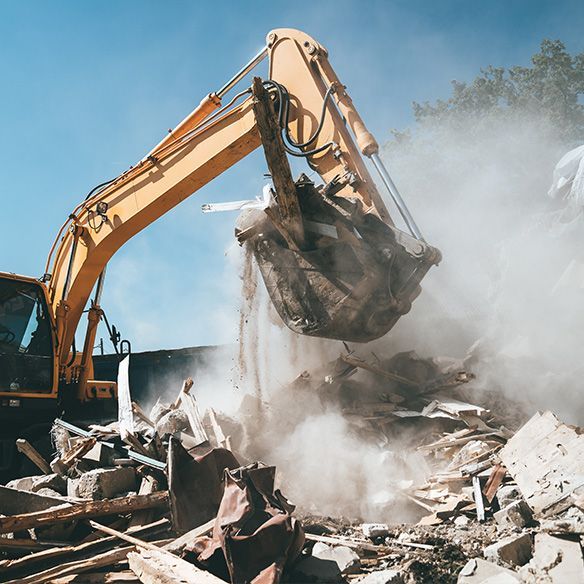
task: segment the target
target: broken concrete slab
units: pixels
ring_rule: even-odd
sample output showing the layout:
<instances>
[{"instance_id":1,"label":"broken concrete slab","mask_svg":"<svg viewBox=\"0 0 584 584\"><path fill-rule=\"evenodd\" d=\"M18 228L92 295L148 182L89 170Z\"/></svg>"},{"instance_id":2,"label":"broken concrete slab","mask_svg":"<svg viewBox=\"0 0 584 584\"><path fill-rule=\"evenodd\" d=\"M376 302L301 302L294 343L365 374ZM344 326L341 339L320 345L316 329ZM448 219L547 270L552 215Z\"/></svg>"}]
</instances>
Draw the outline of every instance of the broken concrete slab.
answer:
<instances>
[{"instance_id":1,"label":"broken concrete slab","mask_svg":"<svg viewBox=\"0 0 584 584\"><path fill-rule=\"evenodd\" d=\"M61 495L66 495L67 491L67 479L55 473L53 474L49 474L38 477L33 483L32 488L32 492L38 492L43 489L50 489Z\"/></svg>"},{"instance_id":2,"label":"broken concrete slab","mask_svg":"<svg viewBox=\"0 0 584 584\"><path fill-rule=\"evenodd\" d=\"M176 409L178 410L172 410L162 416L156 423L156 433L161 437L168 435L172 435L178 432L186 430L190 428L189 419L185 411Z\"/></svg>"},{"instance_id":3,"label":"broken concrete slab","mask_svg":"<svg viewBox=\"0 0 584 584\"><path fill-rule=\"evenodd\" d=\"M559 533L584 534L584 513L578 508L572 507L561 515L552 519L545 519L540 522L541 530L548 532Z\"/></svg>"},{"instance_id":4,"label":"broken concrete slab","mask_svg":"<svg viewBox=\"0 0 584 584\"><path fill-rule=\"evenodd\" d=\"M515 584L521 581L519 575L511 570L489 561L478 558L473 558L467 562L458 575L457 584Z\"/></svg>"},{"instance_id":5,"label":"broken concrete slab","mask_svg":"<svg viewBox=\"0 0 584 584\"><path fill-rule=\"evenodd\" d=\"M61 493L58 492L53 489L49 488L41 488L34 492L42 496L48 497L52 497L56 498L61 497Z\"/></svg>"},{"instance_id":6,"label":"broken concrete slab","mask_svg":"<svg viewBox=\"0 0 584 584\"><path fill-rule=\"evenodd\" d=\"M519 536L509 536L485 548L483 552L486 559L499 563L508 564L514 566L521 566L529 562L532 556L532 539L530 533L526 533Z\"/></svg>"},{"instance_id":7,"label":"broken concrete slab","mask_svg":"<svg viewBox=\"0 0 584 584\"><path fill-rule=\"evenodd\" d=\"M500 486L496 493L496 497L500 507L502 509L506 507L516 500L521 499L521 493L516 485L504 485Z\"/></svg>"},{"instance_id":8,"label":"broken concrete slab","mask_svg":"<svg viewBox=\"0 0 584 584\"><path fill-rule=\"evenodd\" d=\"M584 584L584 564L580 542L539 532L535 537L533 558L529 563L521 568L520 574L525 582L548 582L552 584Z\"/></svg>"},{"instance_id":9,"label":"broken concrete slab","mask_svg":"<svg viewBox=\"0 0 584 584\"><path fill-rule=\"evenodd\" d=\"M14 489L21 491L25 491L32 492L32 487L34 483L34 480L41 477L35 476L31 476L27 477L17 478L12 480L8 482L5 486L9 488Z\"/></svg>"},{"instance_id":10,"label":"broken concrete slab","mask_svg":"<svg viewBox=\"0 0 584 584\"><path fill-rule=\"evenodd\" d=\"M67 487L67 479L56 474L53 474L24 477L12 480L5 485L8 487L22 491L37 492L42 489L50 489L54 491L59 495L65 495Z\"/></svg>"},{"instance_id":11,"label":"broken concrete slab","mask_svg":"<svg viewBox=\"0 0 584 584\"><path fill-rule=\"evenodd\" d=\"M312 551L312 556L324 560L334 561L342 574L347 574L358 573L360 568L360 560L358 555L351 549L345 546L330 546L322 542L318 542L314 544Z\"/></svg>"},{"instance_id":12,"label":"broken concrete slab","mask_svg":"<svg viewBox=\"0 0 584 584\"><path fill-rule=\"evenodd\" d=\"M584 434L578 433L576 429L562 423L550 411L536 414L511 438L500 452L500 458L507 468L509 473L517 483L524 499L534 511L535 515L544 517L562 510L561 503L572 494L577 497L584 493L584 481L582 475L584 464Z\"/></svg>"},{"instance_id":13,"label":"broken concrete slab","mask_svg":"<svg viewBox=\"0 0 584 584\"><path fill-rule=\"evenodd\" d=\"M533 520L533 515L529 506L522 500L516 500L494 514L494 517L498 524L504 527L517 527L522 528L528 526Z\"/></svg>"},{"instance_id":14,"label":"broken concrete slab","mask_svg":"<svg viewBox=\"0 0 584 584\"><path fill-rule=\"evenodd\" d=\"M100 500L112 498L120 494L136 490L137 486L137 482L135 470L130 467L118 467L120 468L102 469L94 469L83 474L78 478L68 480L68 496L94 500Z\"/></svg>"}]
</instances>

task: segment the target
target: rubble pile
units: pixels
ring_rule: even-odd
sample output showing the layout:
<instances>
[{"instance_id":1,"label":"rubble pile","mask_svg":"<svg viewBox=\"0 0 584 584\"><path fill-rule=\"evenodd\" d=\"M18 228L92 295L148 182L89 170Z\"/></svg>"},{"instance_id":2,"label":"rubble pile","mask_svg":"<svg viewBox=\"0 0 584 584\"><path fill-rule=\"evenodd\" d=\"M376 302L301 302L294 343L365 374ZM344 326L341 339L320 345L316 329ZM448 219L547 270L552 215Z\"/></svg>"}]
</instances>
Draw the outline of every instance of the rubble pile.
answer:
<instances>
[{"instance_id":1,"label":"rubble pile","mask_svg":"<svg viewBox=\"0 0 584 584\"><path fill-rule=\"evenodd\" d=\"M389 359L362 359L349 351L318 372L304 372L284 391L298 400L309 394L328 404L335 404L357 435L383 449L397 440L425 458L425 482L399 481L398 501L418 518L409 524L364 522L360 517L327 517L292 505L275 486L275 467L251 460L253 440L278 409L273 405L263 409L259 399L245 400L237 420L210 409L201 416L190 379L185 382L173 404L157 403L147 415L121 386L119 421L104 426L92 424L82 427L57 419L53 428L54 460L45 460L31 445L20 439L18 447L39 469L39 475L16 479L0 489L0 581L5 582L190 582L275 583L344 582L375 584L431 582L526 582L551 583L584 582L582 539L584 535L584 435L581 429L565 425L549 412L535 414L526 422L510 401L502 415L495 415L473 385L473 376L462 361L418 358L414 353L400 353Z\"/></svg>"}]
</instances>

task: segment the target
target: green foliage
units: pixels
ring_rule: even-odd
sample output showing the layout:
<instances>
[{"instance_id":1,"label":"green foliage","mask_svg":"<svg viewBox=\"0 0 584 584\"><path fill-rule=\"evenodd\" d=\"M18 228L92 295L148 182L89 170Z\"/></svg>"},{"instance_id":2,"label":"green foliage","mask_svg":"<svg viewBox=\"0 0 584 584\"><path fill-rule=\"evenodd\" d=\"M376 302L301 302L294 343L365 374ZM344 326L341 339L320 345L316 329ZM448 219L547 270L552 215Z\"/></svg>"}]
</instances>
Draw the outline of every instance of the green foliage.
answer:
<instances>
[{"instance_id":1,"label":"green foliage","mask_svg":"<svg viewBox=\"0 0 584 584\"><path fill-rule=\"evenodd\" d=\"M428 102L413 104L415 119L420 123L443 121L453 123L466 121L468 117L487 118L492 114L532 114L550 121L567 141L579 141L584 140L584 106L581 102L584 96L584 52L571 57L561 41L542 40L540 52L532 57L530 67L515 66L509 69L490 66L482 70L480 75L470 83L452 81L453 93L449 100L439 100L432 104ZM397 140L406 136L395 133Z\"/></svg>"}]
</instances>

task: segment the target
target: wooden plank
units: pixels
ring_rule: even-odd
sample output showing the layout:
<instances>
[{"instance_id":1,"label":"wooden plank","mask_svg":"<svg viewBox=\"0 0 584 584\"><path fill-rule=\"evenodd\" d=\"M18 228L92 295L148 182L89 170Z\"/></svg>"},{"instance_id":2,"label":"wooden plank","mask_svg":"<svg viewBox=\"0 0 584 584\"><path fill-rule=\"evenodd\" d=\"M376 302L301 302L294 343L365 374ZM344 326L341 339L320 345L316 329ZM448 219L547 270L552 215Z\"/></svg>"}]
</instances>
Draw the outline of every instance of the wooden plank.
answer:
<instances>
[{"instance_id":1,"label":"wooden plank","mask_svg":"<svg viewBox=\"0 0 584 584\"><path fill-rule=\"evenodd\" d=\"M51 462L50 467L52 471L62 476L66 474L67 470L72 466L74 462L89 452L96 445L96 439L92 437L88 437L84 438L80 438L71 449L66 452L62 457L57 457Z\"/></svg>"},{"instance_id":2,"label":"wooden plank","mask_svg":"<svg viewBox=\"0 0 584 584\"><path fill-rule=\"evenodd\" d=\"M22 550L23 553L28 552L40 551L57 547L66 547L69 545L64 542L43 541L27 539L17 539L4 537L0 537L0 551L15 550Z\"/></svg>"},{"instance_id":3,"label":"wooden plank","mask_svg":"<svg viewBox=\"0 0 584 584\"><path fill-rule=\"evenodd\" d=\"M479 522L483 522L485 519L485 514L484 503L481 489L480 484L480 480L478 476L473 476L472 479L473 492L475 504L476 506L477 518Z\"/></svg>"},{"instance_id":4,"label":"wooden plank","mask_svg":"<svg viewBox=\"0 0 584 584\"><path fill-rule=\"evenodd\" d=\"M183 584L225 584L225 581L175 556L156 550L144 550L139 553L133 552L128 554L128 560L130 568L138 577L143 584L175 584L179 582Z\"/></svg>"},{"instance_id":5,"label":"wooden plank","mask_svg":"<svg viewBox=\"0 0 584 584\"><path fill-rule=\"evenodd\" d=\"M209 408L208 411L209 418L211 425L215 438L216 444L220 447L225 448L230 450L229 437L226 437L217 419L216 414L213 408Z\"/></svg>"},{"instance_id":6,"label":"wooden plank","mask_svg":"<svg viewBox=\"0 0 584 584\"><path fill-rule=\"evenodd\" d=\"M164 547L164 549L176 555L180 555L183 548L191 543L198 538L209 534L213 530L216 519L215 517L204 524L187 532Z\"/></svg>"},{"instance_id":7,"label":"wooden plank","mask_svg":"<svg viewBox=\"0 0 584 584\"><path fill-rule=\"evenodd\" d=\"M306 533L304 538L308 541L320 542L332 545L340 545L354 549L361 549L367 551L379 552L380 551L386 551L386 546L376 545L363 541L356 541L348 538L336 536L325 536L308 533Z\"/></svg>"},{"instance_id":8,"label":"wooden plank","mask_svg":"<svg viewBox=\"0 0 584 584\"><path fill-rule=\"evenodd\" d=\"M133 553L128 555L129 566L144 584L159 584L180 582L187 584L191 583L204 584L215 584L223 581L211 574L194 566L175 556L171 553L152 544L91 521L92 527L110 535L114 535L142 549L141 553Z\"/></svg>"},{"instance_id":9,"label":"wooden plank","mask_svg":"<svg viewBox=\"0 0 584 584\"><path fill-rule=\"evenodd\" d=\"M135 430L129 381L129 369L130 355L128 354L119 364L117 382L118 418L120 436L125 442L128 435L134 435Z\"/></svg>"},{"instance_id":10,"label":"wooden plank","mask_svg":"<svg viewBox=\"0 0 584 584\"><path fill-rule=\"evenodd\" d=\"M41 511L16 515L0 517L0 533L7 533L32 528L38 528L79 519L83 519L123 513L128 513L139 510L160 507L166 507L168 503L168 492L164 491L145 495L132 495L114 499L62 505Z\"/></svg>"},{"instance_id":11,"label":"wooden plank","mask_svg":"<svg viewBox=\"0 0 584 584\"><path fill-rule=\"evenodd\" d=\"M361 368L386 378L408 386L414 388L420 388L420 384L407 378L389 371L387 371L376 366L368 363L360 358L349 355L341 355L341 359L346 363L354 367Z\"/></svg>"},{"instance_id":12,"label":"wooden plank","mask_svg":"<svg viewBox=\"0 0 584 584\"><path fill-rule=\"evenodd\" d=\"M19 573L46 570L58 563L77 561L106 551L119 545L119 539L117 536L103 537L102 535L100 539L72 546L55 547L17 559L0 561L0 575L4 575L8 572ZM156 534L169 529L170 523L166 518L138 528L129 529L127 533L131 535L139 535L143 536Z\"/></svg>"},{"instance_id":13,"label":"wooden plank","mask_svg":"<svg viewBox=\"0 0 584 584\"><path fill-rule=\"evenodd\" d=\"M135 415L142 421L154 429L155 425L145 413L139 405L138 403L134 402L132 402L132 410Z\"/></svg>"},{"instance_id":14,"label":"wooden plank","mask_svg":"<svg viewBox=\"0 0 584 584\"><path fill-rule=\"evenodd\" d=\"M127 542L146 549L154 550L158 550L159 548L153 544L146 542L135 537L128 533L124 533L107 526L105 526L93 521L89 521L90 525L95 529L104 533L114 536Z\"/></svg>"},{"instance_id":15,"label":"wooden plank","mask_svg":"<svg viewBox=\"0 0 584 584\"><path fill-rule=\"evenodd\" d=\"M16 444L17 450L26 456L45 474L51 474L51 469L48 463L36 449L25 439L20 438L16 440Z\"/></svg>"},{"instance_id":16,"label":"wooden plank","mask_svg":"<svg viewBox=\"0 0 584 584\"><path fill-rule=\"evenodd\" d=\"M506 468L499 464L496 464L493 468L485 486L483 490L485 497L489 503L492 503L496 493L504 478L506 474Z\"/></svg>"},{"instance_id":17,"label":"wooden plank","mask_svg":"<svg viewBox=\"0 0 584 584\"><path fill-rule=\"evenodd\" d=\"M275 191L275 198L277 205L271 210L276 212L281 223L289 233L295 245L301 249L304 239L304 231L301 212L297 194L290 167L285 151L280 128L269 93L263 86L261 78L255 77L252 84L252 90L254 98L253 108L267 164Z\"/></svg>"},{"instance_id":18,"label":"wooden plank","mask_svg":"<svg viewBox=\"0 0 584 584\"><path fill-rule=\"evenodd\" d=\"M113 565L121 561L125 560L129 552L133 550L135 546L127 546L122 548L108 551L97 555L89 559L80 560L67 563L21 578L5 581L4 584L41 584L48 582L57 578L61 578L72 574L76 574L102 567Z\"/></svg>"},{"instance_id":19,"label":"wooden plank","mask_svg":"<svg viewBox=\"0 0 584 584\"><path fill-rule=\"evenodd\" d=\"M194 380L190 377L184 380L181 389L172 406L175 409L179 408L181 403L181 398L183 394L188 394L192 388L194 384Z\"/></svg>"},{"instance_id":20,"label":"wooden plank","mask_svg":"<svg viewBox=\"0 0 584 584\"><path fill-rule=\"evenodd\" d=\"M121 570L123 571L111 572L87 572L82 575L84 576L72 575L52 580L50 584L140 584L140 580L136 576L131 570Z\"/></svg>"},{"instance_id":21,"label":"wooden plank","mask_svg":"<svg viewBox=\"0 0 584 584\"><path fill-rule=\"evenodd\" d=\"M181 407L187 415L193 436L198 445L208 441L208 437L204 428L195 397L190 392L193 385L193 380L189 377L184 383L178 398Z\"/></svg>"}]
</instances>

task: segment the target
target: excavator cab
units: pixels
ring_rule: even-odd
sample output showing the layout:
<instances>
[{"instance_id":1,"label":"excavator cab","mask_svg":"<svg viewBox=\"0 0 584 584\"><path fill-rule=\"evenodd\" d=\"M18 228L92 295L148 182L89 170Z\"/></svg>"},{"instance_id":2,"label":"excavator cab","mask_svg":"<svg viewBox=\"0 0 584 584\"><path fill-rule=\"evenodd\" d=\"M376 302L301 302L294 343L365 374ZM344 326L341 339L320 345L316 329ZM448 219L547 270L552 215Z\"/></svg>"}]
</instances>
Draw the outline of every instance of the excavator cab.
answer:
<instances>
[{"instance_id":1,"label":"excavator cab","mask_svg":"<svg viewBox=\"0 0 584 584\"><path fill-rule=\"evenodd\" d=\"M0 391L36 393L51 393L55 371L55 360L53 340L53 328L43 285L31 279L8 275L0 278Z\"/></svg>"}]
</instances>

